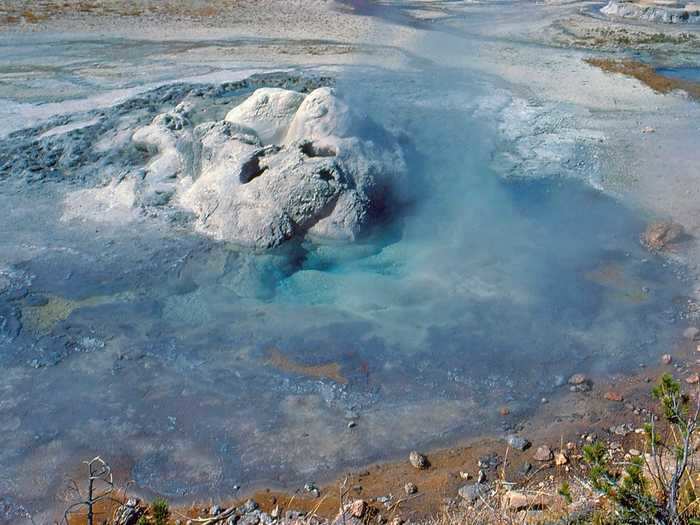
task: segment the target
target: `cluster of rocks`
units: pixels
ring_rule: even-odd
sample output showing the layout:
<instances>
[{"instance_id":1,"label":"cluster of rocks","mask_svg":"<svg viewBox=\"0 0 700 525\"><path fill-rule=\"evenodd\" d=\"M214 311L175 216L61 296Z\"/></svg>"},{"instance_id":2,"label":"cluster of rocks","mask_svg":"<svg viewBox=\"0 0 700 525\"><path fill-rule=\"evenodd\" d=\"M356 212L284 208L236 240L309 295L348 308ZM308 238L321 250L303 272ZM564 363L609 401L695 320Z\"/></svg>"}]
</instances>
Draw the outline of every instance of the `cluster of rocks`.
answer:
<instances>
[{"instance_id":1,"label":"cluster of rocks","mask_svg":"<svg viewBox=\"0 0 700 525\"><path fill-rule=\"evenodd\" d=\"M195 214L195 229L214 238L262 248L274 247L295 236L308 234L322 238L353 240L369 222L372 214L382 207L390 189L407 172L401 148L393 136L353 110L330 87L321 87L307 94L280 88L261 88L227 114L224 120L206 122L195 126L190 117L191 105L186 100L170 111L156 116L150 124L136 131L132 139L151 155L139 188L144 200L157 204L172 202Z\"/></svg>"}]
</instances>

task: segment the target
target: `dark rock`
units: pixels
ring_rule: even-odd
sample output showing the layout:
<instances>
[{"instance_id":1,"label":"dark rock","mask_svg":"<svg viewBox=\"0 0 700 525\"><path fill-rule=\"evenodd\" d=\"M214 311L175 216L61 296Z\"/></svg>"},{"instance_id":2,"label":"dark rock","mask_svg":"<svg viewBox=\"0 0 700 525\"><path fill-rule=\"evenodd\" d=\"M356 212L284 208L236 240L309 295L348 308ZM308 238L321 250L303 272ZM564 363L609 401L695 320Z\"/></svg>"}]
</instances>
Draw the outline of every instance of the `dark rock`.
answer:
<instances>
[{"instance_id":1,"label":"dark rock","mask_svg":"<svg viewBox=\"0 0 700 525\"><path fill-rule=\"evenodd\" d=\"M484 456L479 457L478 464L479 468L491 470L496 468L500 465L501 461L500 457L495 453L491 453Z\"/></svg>"},{"instance_id":2,"label":"dark rock","mask_svg":"<svg viewBox=\"0 0 700 525\"><path fill-rule=\"evenodd\" d=\"M520 436L514 435L516 434L511 434L506 437L506 441L509 446L514 449L521 451L525 450L531 446L531 443L526 439Z\"/></svg>"}]
</instances>

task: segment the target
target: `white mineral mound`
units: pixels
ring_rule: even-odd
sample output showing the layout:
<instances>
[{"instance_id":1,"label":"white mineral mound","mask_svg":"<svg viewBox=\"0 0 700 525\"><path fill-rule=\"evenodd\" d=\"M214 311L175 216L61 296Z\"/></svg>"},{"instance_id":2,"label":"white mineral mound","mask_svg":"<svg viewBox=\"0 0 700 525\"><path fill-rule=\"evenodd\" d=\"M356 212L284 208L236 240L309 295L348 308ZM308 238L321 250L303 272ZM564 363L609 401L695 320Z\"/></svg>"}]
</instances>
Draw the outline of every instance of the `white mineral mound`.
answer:
<instances>
[{"instance_id":1,"label":"white mineral mound","mask_svg":"<svg viewBox=\"0 0 700 525\"><path fill-rule=\"evenodd\" d=\"M238 107L229 112L224 122L202 124L193 131L199 154L193 185L181 194L179 204L196 215L196 229L215 238L260 247L273 247L296 235L310 234L333 239L352 240L367 223L372 208L387 188L406 172L400 146L383 130L380 137L366 138L352 136L352 129L360 129L363 118L355 113L329 88L320 88L306 96L282 89L260 89Z\"/></svg>"},{"instance_id":2,"label":"white mineral mound","mask_svg":"<svg viewBox=\"0 0 700 525\"><path fill-rule=\"evenodd\" d=\"M262 248L276 246L292 237L308 235L336 240L353 240L369 222L373 210L382 207L392 188L408 186L400 180L407 171L402 151L394 137L353 110L329 88L320 88L307 95L289 90L265 88L256 91L244 102L230 110L223 121L207 122L194 127L190 118L191 105L185 102L153 119L151 123L136 130L131 140L150 154L146 166L121 175L111 183L99 188L75 192L66 198L64 219L119 220L136 217L141 207L154 211L160 208L178 206L193 213L195 230L214 238Z\"/></svg>"}]
</instances>

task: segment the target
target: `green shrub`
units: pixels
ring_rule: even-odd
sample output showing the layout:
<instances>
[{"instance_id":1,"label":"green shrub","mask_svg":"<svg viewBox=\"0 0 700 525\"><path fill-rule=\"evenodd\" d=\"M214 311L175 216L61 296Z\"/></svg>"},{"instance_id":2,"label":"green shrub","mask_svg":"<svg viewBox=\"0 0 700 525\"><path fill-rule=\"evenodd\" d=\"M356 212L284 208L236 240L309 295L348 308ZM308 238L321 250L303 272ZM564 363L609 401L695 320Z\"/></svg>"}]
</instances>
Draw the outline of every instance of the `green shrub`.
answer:
<instances>
[{"instance_id":1,"label":"green shrub","mask_svg":"<svg viewBox=\"0 0 700 525\"><path fill-rule=\"evenodd\" d=\"M162 498L156 498L151 505L151 509L154 522L154 525L166 525L170 514L168 502Z\"/></svg>"},{"instance_id":2,"label":"green shrub","mask_svg":"<svg viewBox=\"0 0 700 525\"><path fill-rule=\"evenodd\" d=\"M648 449L652 459L647 463L643 457L633 457L625 463L622 473L617 473L610 465L610 459L605 445L598 441L583 448L583 456L590 469L588 476L591 487L596 491L607 496L615 509L609 523L636 525L656 524L683 525L699 525L695 491L688 474L688 466L693 453L692 438L696 431L700 412L700 397L695 407L691 409L690 397L681 391L681 385L669 374L664 374L651 392L653 398L658 401L664 418L663 426L667 431L663 437L660 433L658 422L653 416L644 427Z\"/></svg>"}]
</instances>

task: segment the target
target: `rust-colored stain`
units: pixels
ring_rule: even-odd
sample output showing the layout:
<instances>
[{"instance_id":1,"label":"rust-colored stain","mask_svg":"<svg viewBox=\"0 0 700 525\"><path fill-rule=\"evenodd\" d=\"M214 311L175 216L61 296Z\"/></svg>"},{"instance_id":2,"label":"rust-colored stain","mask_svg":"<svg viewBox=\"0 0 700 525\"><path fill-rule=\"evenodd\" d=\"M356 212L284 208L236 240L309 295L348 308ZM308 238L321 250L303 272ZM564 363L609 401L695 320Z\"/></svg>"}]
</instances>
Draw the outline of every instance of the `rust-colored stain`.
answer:
<instances>
[{"instance_id":1,"label":"rust-colored stain","mask_svg":"<svg viewBox=\"0 0 700 525\"><path fill-rule=\"evenodd\" d=\"M584 273L584 278L590 281L600 285L613 291L618 299L628 302L638 304L649 300L649 295L643 288L643 283L629 278L625 276L623 268L619 265L615 264L606 264L598 268Z\"/></svg>"},{"instance_id":2,"label":"rust-colored stain","mask_svg":"<svg viewBox=\"0 0 700 525\"><path fill-rule=\"evenodd\" d=\"M675 79L658 74L654 68L646 64L632 60L616 60L597 58L589 58L584 61L606 72L622 74L636 79L643 83L658 93L669 93L675 90L682 90L695 99L700 99L700 83L679 79Z\"/></svg>"},{"instance_id":3,"label":"rust-colored stain","mask_svg":"<svg viewBox=\"0 0 700 525\"><path fill-rule=\"evenodd\" d=\"M623 286L624 282L623 273L619 265L613 264L606 264L594 270L584 273L586 279L595 283L607 286Z\"/></svg>"},{"instance_id":4,"label":"rust-colored stain","mask_svg":"<svg viewBox=\"0 0 700 525\"><path fill-rule=\"evenodd\" d=\"M307 365L294 362L275 348L267 349L266 355L267 359L266 364L270 365L280 370L310 377L322 379L328 379L341 384L348 384L347 378L342 375L340 363L332 362L316 365Z\"/></svg>"}]
</instances>

